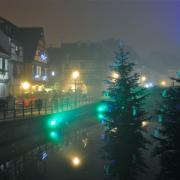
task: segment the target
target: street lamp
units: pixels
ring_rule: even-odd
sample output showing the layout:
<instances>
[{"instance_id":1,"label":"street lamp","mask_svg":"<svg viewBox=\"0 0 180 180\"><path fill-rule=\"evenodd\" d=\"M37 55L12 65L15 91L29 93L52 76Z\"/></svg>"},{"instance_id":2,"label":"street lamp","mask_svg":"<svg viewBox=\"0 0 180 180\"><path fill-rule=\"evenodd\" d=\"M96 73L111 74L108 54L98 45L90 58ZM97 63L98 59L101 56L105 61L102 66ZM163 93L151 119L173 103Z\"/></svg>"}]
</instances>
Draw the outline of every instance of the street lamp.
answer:
<instances>
[{"instance_id":1,"label":"street lamp","mask_svg":"<svg viewBox=\"0 0 180 180\"><path fill-rule=\"evenodd\" d=\"M72 75L73 79L77 79L80 75L79 71L73 71Z\"/></svg>"},{"instance_id":2,"label":"street lamp","mask_svg":"<svg viewBox=\"0 0 180 180\"><path fill-rule=\"evenodd\" d=\"M146 121L142 121L141 126L142 127L146 127L148 124L148 122Z\"/></svg>"},{"instance_id":3,"label":"street lamp","mask_svg":"<svg viewBox=\"0 0 180 180\"><path fill-rule=\"evenodd\" d=\"M113 71L112 76L114 79L118 79L119 78L119 74L115 72L114 73Z\"/></svg>"},{"instance_id":4,"label":"street lamp","mask_svg":"<svg viewBox=\"0 0 180 180\"><path fill-rule=\"evenodd\" d=\"M53 70L51 73L52 76L55 76L55 72Z\"/></svg>"},{"instance_id":5,"label":"street lamp","mask_svg":"<svg viewBox=\"0 0 180 180\"><path fill-rule=\"evenodd\" d=\"M74 86L75 84L74 89L75 93L76 93L77 87L77 80L80 75L79 71L73 71L72 76L72 77L74 81Z\"/></svg>"},{"instance_id":6,"label":"street lamp","mask_svg":"<svg viewBox=\"0 0 180 180\"><path fill-rule=\"evenodd\" d=\"M30 88L30 83L26 81L24 82L22 82L21 85L22 91L22 95L23 95L28 92L28 91Z\"/></svg>"},{"instance_id":7,"label":"street lamp","mask_svg":"<svg viewBox=\"0 0 180 180\"><path fill-rule=\"evenodd\" d=\"M164 80L163 81L162 80L160 84L162 85L160 86L166 86L167 84L168 83Z\"/></svg>"},{"instance_id":8,"label":"street lamp","mask_svg":"<svg viewBox=\"0 0 180 180\"><path fill-rule=\"evenodd\" d=\"M22 85L23 90L28 90L30 87L30 83L28 82L22 82L21 87Z\"/></svg>"},{"instance_id":9,"label":"street lamp","mask_svg":"<svg viewBox=\"0 0 180 180\"><path fill-rule=\"evenodd\" d=\"M78 79L80 75L79 71L73 71L72 76L72 77L74 81L74 85L75 99L75 107L77 104L77 79Z\"/></svg>"},{"instance_id":10,"label":"street lamp","mask_svg":"<svg viewBox=\"0 0 180 180\"><path fill-rule=\"evenodd\" d=\"M77 167L78 166L81 164L81 161L79 157L75 156L74 158L73 156L72 162L73 166Z\"/></svg>"},{"instance_id":11,"label":"street lamp","mask_svg":"<svg viewBox=\"0 0 180 180\"><path fill-rule=\"evenodd\" d=\"M144 82L147 80L147 77L143 75L141 78L141 81Z\"/></svg>"}]
</instances>

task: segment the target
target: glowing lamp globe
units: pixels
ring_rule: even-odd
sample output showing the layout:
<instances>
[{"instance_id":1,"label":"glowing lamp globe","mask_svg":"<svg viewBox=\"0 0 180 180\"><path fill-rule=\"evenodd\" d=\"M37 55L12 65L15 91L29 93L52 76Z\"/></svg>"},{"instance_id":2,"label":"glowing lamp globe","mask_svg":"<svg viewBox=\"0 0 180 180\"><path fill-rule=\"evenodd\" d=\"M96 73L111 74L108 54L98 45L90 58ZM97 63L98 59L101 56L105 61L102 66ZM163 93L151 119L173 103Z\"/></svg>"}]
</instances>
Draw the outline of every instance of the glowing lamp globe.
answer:
<instances>
[{"instance_id":1,"label":"glowing lamp globe","mask_svg":"<svg viewBox=\"0 0 180 180\"><path fill-rule=\"evenodd\" d=\"M74 157L72 160L72 164L77 167L78 166L79 166L81 162L79 158L78 157Z\"/></svg>"},{"instance_id":2,"label":"glowing lamp globe","mask_svg":"<svg viewBox=\"0 0 180 180\"><path fill-rule=\"evenodd\" d=\"M112 76L114 79L118 79L119 78L119 74L115 72L114 73L113 71Z\"/></svg>"},{"instance_id":3,"label":"glowing lamp globe","mask_svg":"<svg viewBox=\"0 0 180 180\"><path fill-rule=\"evenodd\" d=\"M161 81L161 86L166 86L167 85L166 81Z\"/></svg>"},{"instance_id":4,"label":"glowing lamp globe","mask_svg":"<svg viewBox=\"0 0 180 180\"><path fill-rule=\"evenodd\" d=\"M24 82L22 83L22 87L24 90L28 90L30 88L30 84L28 82Z\"/></svg>"},{"instance_id":5,"label":"glowing lamp globe","mask_svg":"<svg viewBox=\"0 0 180 180\"><path fill-rule=\"evenodd\" d=\"M148 122L147 121L143 121L141 125L142 127L146 127L148 124Z\"/></svg>"},{"instance_id":6,"label":"glowing lamp globe","mask_svg":"<svg viewBox=\"0 0 180 180\"><path fill-rule=\"evenodd\" d=\"M147 80L146 76L142 76L141 78L142 82L145 82Z\"/></svg>"},{"instance_id":7,"label":"glowing lamp globe","mask_svg":"<svg viewBox=\"0 0 180 180\"><path fill-rule=\"evenodd\" d=\"M77 79L80 75L81 74L77 71L74 71L72 74L73 79Z\"/></svg>"}]
</instances>

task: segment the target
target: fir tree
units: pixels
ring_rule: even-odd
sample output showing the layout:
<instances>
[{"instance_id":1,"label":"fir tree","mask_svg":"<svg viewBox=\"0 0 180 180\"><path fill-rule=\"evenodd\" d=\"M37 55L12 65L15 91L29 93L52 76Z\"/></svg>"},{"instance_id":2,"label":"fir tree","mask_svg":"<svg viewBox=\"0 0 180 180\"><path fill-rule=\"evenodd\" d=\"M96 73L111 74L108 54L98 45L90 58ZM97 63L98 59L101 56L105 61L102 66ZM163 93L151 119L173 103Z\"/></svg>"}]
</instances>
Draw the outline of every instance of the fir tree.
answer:
<instances>
[{"instance_id":1,"label":"fir tree","mask_svg":"<svg viewBox=\"0 0 180 180\"><path fill-rule=\"evenodd\" d=\"M104 156L108 163L108 171L112 177L121 180L136 180L139 172L144 172L146 168L143 158L142 154L142 150L146 148L148 141L144 138L142 129L142 122L147 120L145 110L144 112L143 103L146 97L145 89L140 87L138 82L139 80L139 75L134 72L134 63L128 62L130 55L125 49L125 47L121 45L117 52L115 54L115 60L114 64L111 68L115 74L106 81L108 84L108 91L110 99L110 111L106 115L106 124L107 128L106 132L107 138L104 148L105 156Z\"/></svg>"},{"instance_id":2,"label":"fir tree","mask_svg":"<svg viewBox=\"0 0 180 180\"><path fill-rule=\"evenodd\" d=\"M176 85L172 86L167 89L163 91L162 96L163 94L163 103L161 109L160 107L160 112L162 116L163 120L162 121L162 126L161 130L162 138L160 139L160 143L159 147L156 148L156 154L160 155L161 170L157 179L160 180L180 180L180 142L179 144L180 136L180 89L179 82L180 84L180 79L172 78L172 79L176 81Z\"/></svg>"}]
</instances>

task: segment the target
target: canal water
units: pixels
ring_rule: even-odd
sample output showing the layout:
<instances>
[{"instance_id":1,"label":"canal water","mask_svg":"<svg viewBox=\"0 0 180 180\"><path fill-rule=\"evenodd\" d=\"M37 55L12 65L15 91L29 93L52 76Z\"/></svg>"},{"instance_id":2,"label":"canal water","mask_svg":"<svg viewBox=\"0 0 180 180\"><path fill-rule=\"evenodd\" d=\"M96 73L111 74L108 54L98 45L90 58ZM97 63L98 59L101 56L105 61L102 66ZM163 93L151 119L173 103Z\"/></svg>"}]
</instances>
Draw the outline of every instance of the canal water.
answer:
<instances>
[{"instance_id":1,"label":"canal water","mask_svg":"<svg viewBox=\"0 0 180 180\"><path fill-rule=\"evenodd\" d=\"M101 146L102 148L101 133L102 133L97 124L87 128L66 131L56 130L52 130L34 135L22 138L12 143L8 143L1 145L0 152L0 180L61 180L69 180L73 179L92 180L99 180L104 179L103 173L103 169L104 163L101 156Z\"/></svg>"}]
</instances>

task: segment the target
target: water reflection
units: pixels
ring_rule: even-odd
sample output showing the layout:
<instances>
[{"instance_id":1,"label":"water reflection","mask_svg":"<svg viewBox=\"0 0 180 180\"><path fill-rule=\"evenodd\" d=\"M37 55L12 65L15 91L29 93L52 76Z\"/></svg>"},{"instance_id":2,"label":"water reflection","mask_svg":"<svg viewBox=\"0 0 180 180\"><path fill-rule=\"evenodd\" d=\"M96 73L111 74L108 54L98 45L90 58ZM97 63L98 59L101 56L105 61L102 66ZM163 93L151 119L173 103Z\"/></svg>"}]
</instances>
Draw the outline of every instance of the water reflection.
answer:
<instances>
[{"instance_id":1,"label":"water reflection","mask_svg":"<svg viewBox=\"0 0 180 180\"><path fill-rule=\"evenodd\" d=\"M28 152L12 160L10 160L6 162L1 163L0 174L0 179L7 180L24 180L29 179L27 180L36 179L40 176L42 180L44 175L46 171L46 167L45 162L46 164L46 159L45 154L48 155L49 148L52 147L47 144L48 145L39 146Z\"/></svg>"},{"instance_id":2,"label":"water reflection","mask_svg":"<svg viewBox=\"0 0 180 180\"><path fill-rule=\"evenodd\" d=\"M88 146L89 141L88 132L84 129L78 130L71 132L61 132L58 130L50 130L46 135L42 134L31 137L26 138L22 140L16 142L12 144L8 144L7 146L3 146L3 150L0 150L0 180L32 180L41 179L41 180L45 179L47 172L47 165L49 156L53 154L57 154L58 151L61 151L61 155L68 161L72 164L72 157L75 157L74 162L76 166L79 166L85 156L85 150Z\"/></svg>"},{"instance_id":3,"label":"water reflection","mask_svg":"<svg viewBox=\"0 0 180 180\"><path fill-rule=\"evenodd\" d=\"M58 131L50 132L51 138L53 140L59 141L59 143L53 143L53 141L48 141L51 139L44 134L38 134L34 136L21 139L11 144L8 143L1 148L0 151L0 179L3 180L29 180L44 179L44 177L46 173L46 162L48 158L49 153L51 153L55 151L61 146L60 142L60 134Z\"/></svg>"}]
</instances>

